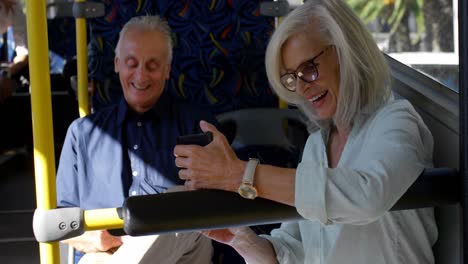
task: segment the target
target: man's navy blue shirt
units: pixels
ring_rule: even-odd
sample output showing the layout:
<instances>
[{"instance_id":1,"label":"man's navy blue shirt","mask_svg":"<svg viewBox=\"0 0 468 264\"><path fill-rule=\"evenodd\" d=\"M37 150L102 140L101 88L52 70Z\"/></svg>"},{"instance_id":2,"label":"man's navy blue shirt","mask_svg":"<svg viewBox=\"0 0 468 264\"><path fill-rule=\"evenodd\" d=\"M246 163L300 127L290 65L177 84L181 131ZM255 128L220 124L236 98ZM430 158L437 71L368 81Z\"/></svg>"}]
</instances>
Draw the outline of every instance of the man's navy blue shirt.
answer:
<instances>
[{"instance_id":1,"label":"man's navy blue shirt","mask_svg":"<svg viewBox=\"0 0 468 264\"><path fill-rule=\"evenodd\" d=\"M141 115L130 110L123 98L118 105L107 108L83 118L75 120L69 127L61 155L57 176L57 196L58 206L66 207L75 206L84 209L110 208L122 206L124 199L129 196L159 193L174 185L184 183L178 177L178 170L176 166L173 151L178 136L187 134L200 133L199 120L205 120L216 125L216 120L211 114L177 101L165 92L152 109Z\"/></svg>"}]
</instances>

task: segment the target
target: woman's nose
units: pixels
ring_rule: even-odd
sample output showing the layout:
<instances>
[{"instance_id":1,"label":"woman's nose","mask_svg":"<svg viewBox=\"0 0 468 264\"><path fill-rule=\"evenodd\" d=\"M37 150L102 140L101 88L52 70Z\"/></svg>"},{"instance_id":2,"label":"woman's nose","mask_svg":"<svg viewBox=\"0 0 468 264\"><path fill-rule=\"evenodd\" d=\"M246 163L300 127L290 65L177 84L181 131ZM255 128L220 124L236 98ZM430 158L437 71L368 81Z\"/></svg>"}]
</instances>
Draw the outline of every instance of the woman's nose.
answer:
<instances>
[{"instance_id":1,"label":"woman's nose","mask_svg":"<svg viewBox=\"0 0 468 264\"><path fill-rule=\"evenodd\" d=\"M297 78L296 85L296 92L301 95L303 96L305 95L305 91L308 89L311 84L302 80L299 78Z\"/></svg>"}]
</instances>

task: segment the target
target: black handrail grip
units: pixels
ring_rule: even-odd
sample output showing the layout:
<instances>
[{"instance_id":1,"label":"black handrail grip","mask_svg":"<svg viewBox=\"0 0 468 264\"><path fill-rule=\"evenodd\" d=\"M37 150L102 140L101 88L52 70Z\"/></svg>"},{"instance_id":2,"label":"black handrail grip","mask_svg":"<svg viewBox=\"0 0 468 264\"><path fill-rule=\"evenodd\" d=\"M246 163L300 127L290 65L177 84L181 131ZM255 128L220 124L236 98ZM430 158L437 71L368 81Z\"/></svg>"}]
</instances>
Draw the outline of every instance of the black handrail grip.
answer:
<instances>
[{"instance_id":1,"label":"black handrail grip","mask_svg":"<svg viewBox=\"0 0 468 264\"><path fill-rule=\"evenodd\" d=\"M410 187L407 191L392 208L391 210L400 210L420 208L444 206L445 205L455 204L461 201L459 184L460 180L458 170L451 168L426 168L417 179Z\"/></svg>"},{"instance_id":2,"label":"black handrail grip","mask_svg":"<svg viewBox=\"0 0 468 264\"><path fill-rule=\"evenodd\" d=\"M127 234L134 236L157 233L188 231L222 228L228 226L235 226L265 224L286 221L302 219L294 207L278 203L270 200L259 198L252 200L248 200L241 197L235 193L225 191L213 190L199 190L195 191L179 192L130 197L126 199L123 207L124 221L124 229Z\"/></svg>"},{"instance_id":3,"label":"black handrail grip","mask_svg":"<svg viewBox=\"0 0 468 264\"><path fill-rule=\"evenodd\" d=\"M230 226L245 226L302 220L303 219L294 207L260 198L249 200L242 198L237 193L215 190L199 190L195 191L169 193L141 196L135 196L127 198L123 206L122 211L124 218L124 229L126 233L133 236L174 232L191 231L222 228ZM439 206L458 203L460 199L459 188L459 176L457 170L448 168L427 168L418 178L398 202L390 210L399 210Z\"/></svg>"}]
</instances>

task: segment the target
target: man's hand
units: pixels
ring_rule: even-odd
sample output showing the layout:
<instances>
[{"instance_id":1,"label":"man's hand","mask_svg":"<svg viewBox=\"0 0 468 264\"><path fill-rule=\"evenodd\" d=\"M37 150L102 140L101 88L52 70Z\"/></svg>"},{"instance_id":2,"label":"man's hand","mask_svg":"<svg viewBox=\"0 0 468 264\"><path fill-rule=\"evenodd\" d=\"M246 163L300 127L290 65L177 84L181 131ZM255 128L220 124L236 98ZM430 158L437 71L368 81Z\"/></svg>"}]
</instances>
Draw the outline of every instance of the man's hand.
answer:
<instances>
[{"instance_id":1,"label":"man's hand","mask_svg":"<svg viewBox=\"0 0 468 264\"><path fill-rule=\"evenodd\" d=\"M87 253L94 252L105 252L117 248L121 246L123 242L121 237L113 236L106 230L100 230L98 231L87 231L82 235L78 237L62 241L63 242L68 244L77 250Z\"/></svg>"}]
</instances>

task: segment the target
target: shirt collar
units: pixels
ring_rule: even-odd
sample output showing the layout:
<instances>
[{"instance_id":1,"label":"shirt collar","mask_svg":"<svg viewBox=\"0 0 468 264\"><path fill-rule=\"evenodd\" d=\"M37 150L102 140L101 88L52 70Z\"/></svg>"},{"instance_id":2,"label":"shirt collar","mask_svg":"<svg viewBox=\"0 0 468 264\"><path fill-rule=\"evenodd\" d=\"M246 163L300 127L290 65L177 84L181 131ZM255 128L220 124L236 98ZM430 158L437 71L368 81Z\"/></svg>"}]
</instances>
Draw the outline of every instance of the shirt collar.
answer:
<instances>
[{"instance_id":1,"label":"shirt collar","mask_svg":"<svg viewBox=\"0 0 468 264\"><path fill-rule=\"evenodd\" d=\"M374 115L384 106L390 102L394 100L394 98L392 94L389 99L381 105L377 107L377 109L370 108L368 105L364 106L356 115L353 119L352 126L351 125L350 137L351 135L351 131L356 130L360 130L360 129L366 122L370 117ZM333 124L331 120L325 120L318 124L320 128L321 135L324 142L328 142L328 138L331 127Z\"/></svg>"},{"instance_id":2,"label":"shirt collar","mask_svg":"<svg viewBox=\"0 0 468 264\"><path fill-rule=\"evenodd\" d=\"M364 107L360 109L353 119L352 122L350 130L350 134L351 136L351 131L355 130L359 130L360 128L366 121L375 111L372 111L370 107L366 106L364 106ZM319 122L318 120L318 125L321 129L321 135L324 142L328 142L328 140L329 134L331 129L334 124L333 124L332 120L320 120Z\"/></svg>"},{"instance_id":3,"label":"shirt collar","mask_svg":"<svg viewBox=\"0 0 468 264\"><path fill-rule=\"evenodd\" d=\"M168 97L164 91L154 106L149 110L141 115L145 119L155 119L161 117L162 113L166 111L170 104ZM119 103L118 110L118 114L117 121L119 125L123 125L124 122L130 118L137 116L137 113L130 109L123 95Z\"/></svg>"}]
</instances>

